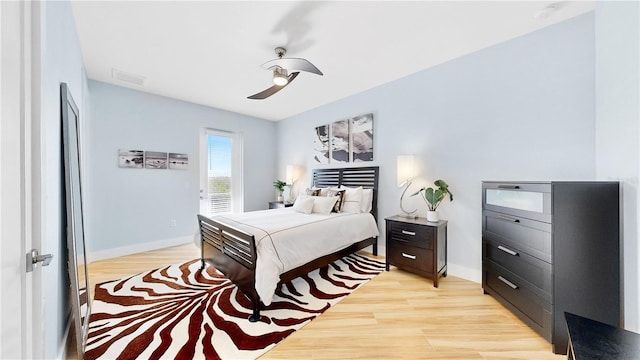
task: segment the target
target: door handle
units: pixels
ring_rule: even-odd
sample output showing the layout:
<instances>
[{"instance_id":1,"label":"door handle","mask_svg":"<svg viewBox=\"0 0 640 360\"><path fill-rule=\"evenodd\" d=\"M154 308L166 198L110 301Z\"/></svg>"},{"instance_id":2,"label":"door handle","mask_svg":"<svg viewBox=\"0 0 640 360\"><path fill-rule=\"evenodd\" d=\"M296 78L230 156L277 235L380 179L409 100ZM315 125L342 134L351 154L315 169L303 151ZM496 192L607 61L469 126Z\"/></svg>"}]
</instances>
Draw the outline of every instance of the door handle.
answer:
<instances>
[{"instance_id":1,"label":"door handle","mask_svg":"<svg viewBox=\"0 0 640 360\"><path fill-rule=\"evenodd\" d=\"M408 258L414 260L416 259L416 256L414 255L410 255L403 252L402 255L403 257Z\"/></svg>"},{"instance_id":2,"label":"door handle","mask_svg":"<svg viewBox=\"0 0 640 360\"><path fill-rule=\"evenodd\" d=\"M48 266L53 258L52 254L39 255L38 251L36 249L32 249L31 251L26 254L26 272L32 272L36 268L38 263L42 263L42 266Z\"/></svg>"},{"instance_id":3,"label":"door handle","mask_svg":"<svg viewBox=\"0 0 640 360\"><path fill-rule=\"evenodd\" d=\"M402 230L402 234L414 236L417 234L415 232L405 231L407 230Z\"/></svg>"}]
</instances>

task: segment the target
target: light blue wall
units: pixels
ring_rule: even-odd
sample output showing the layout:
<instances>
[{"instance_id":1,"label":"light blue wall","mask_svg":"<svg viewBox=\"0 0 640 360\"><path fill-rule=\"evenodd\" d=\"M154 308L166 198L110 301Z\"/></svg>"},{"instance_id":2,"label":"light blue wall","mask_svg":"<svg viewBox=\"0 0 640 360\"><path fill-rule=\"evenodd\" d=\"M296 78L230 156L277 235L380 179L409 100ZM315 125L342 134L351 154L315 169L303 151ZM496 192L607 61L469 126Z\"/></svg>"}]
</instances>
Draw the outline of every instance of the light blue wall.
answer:
<instances>
[{"instance_id":1,"label":"light blue wall","mask_svg":"<svg viewBox=\"0 0 640 360\"><path fill-rule=\"evenodd\" d=\"M60 82L67 83L80 112L82 122L86 120L87 112L86 96L87 90L87 81L70 3L66 2L44 2L42 34L43 39L42 70L42 149L43 158L42 189L43 194L42 203L43 212L41 252L53 254L53 258L49 267L42 269L43 289L44 319L44 358L56 358L63 344L68 318L68 299L69 285L67 263L66 234L64 227L64 195L63 191L64 177L62 170L60 94Z\"/></svg>"},{"instance_id":2,"label":"light blue wall","mask_svg":"<svg viewBox=\"0 0 640 360\"><path fill-rule=\"evenodd\" d=\"M202 128L209 128L242 133L243 138L244 174L244 210L249 211L267 208L274 195L271 183L275 177L276 159L276 142L275 123L264 120L94 81L89 81L91 99L91 122L87 140L87 197L86 218L88 250L89 254L116 248L124 248L181 238L192 238L197 229L196 215L199 210L199 136ZM118 149L146 150L185 153L189 155L189 169L185 171L118 168L117 158ZM176 220L176 227L170 227L171 220Z\"/></svg>"},{"instance_id":3,"label":"light blue wall","mask_svg":"<svg viewBox=\"0 0 640 360\"><path fill-rule=\"evenodd\" d=\"M278 123L278 169L283 169L286 164L300 164L306 168L306 177L299 182L303 186L308 185L310 169L317 167L312 158L313 127L372 111L374 115L374 165L380 166L379 214L380 242L384 245L384 218L399 213L400 188L396 187L396 156L403 154L419 155L419 175L410 190L415 190L437 179L445 179L455 196L454 203L444 202L439 208L441 217L449 220L449 273L476 281L481 281L481 180L591 180L595 178L594 49L594 15L590 13L492 47L282 121ZM417 206L422 217L426 215L426 205L418 197L408 200L405 207Z\"/></svg>"},{"instance_id":4,"label":"light blue wall","mask_svg":"<svg viewBox=\"0 0 640 360\"><path fill-rule=\"evenodd\" d=\"M638 205L640 201L639 185L640 169L640 4L636 2L605 1L597 3L595 14L596 30L595 34L596 84L596 157L597 175L599 179L621 181L622 187L623 244L622 248L623 260L624 308L625 328L640 333L640 269L638 265L640 250L638 243Z\"/></svg>"}]
</instances>

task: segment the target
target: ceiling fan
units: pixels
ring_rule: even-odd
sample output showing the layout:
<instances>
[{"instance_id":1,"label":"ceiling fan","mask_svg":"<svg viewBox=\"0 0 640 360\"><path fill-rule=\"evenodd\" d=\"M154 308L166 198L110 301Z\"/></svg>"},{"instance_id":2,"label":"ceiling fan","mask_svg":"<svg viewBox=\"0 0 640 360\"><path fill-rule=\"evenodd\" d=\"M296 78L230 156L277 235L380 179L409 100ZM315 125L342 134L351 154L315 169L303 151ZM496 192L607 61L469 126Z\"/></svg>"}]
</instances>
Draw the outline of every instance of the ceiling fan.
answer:
<instances>
[{"instance_id":1,"label":"ceiling fan","mask_svg":"<svg viewBox=\"0 0 640 360\"><path fill-rule=\"evenodd\" d=\"M262 100L274 94L282 89L292 82L298 75L301 71L308 72L322 76L323 74L319 69L306 59L300 58L286 58L282 57L286 54L286 49L282 47L276 47L275 51L278 58L267 62L261 65L264 68L273 71L273 79L274 85L262 91L248 97L248 99L253 99Z\"/></svg>"}]
</instances>

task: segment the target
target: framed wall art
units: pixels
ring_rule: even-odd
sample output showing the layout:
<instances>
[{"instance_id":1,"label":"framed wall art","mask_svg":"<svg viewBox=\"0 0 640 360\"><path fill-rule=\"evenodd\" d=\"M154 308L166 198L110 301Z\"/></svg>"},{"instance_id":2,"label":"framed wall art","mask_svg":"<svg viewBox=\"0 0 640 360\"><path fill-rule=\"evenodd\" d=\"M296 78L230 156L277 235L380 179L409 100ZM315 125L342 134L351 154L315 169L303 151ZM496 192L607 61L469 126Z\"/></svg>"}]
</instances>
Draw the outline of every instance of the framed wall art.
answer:
<instances>
[{"instance_id":1,"label":"framed wall art","mask_svg":"<svg viewBox=\"0 0 640 360\"><path fill-rule=\"evenodd\" d=\"M313 157L315 162L320 164L358 162L364 162L373 161L373 153L374 149L373 138L373 114L370 113L353 117L348 119L336 121L328 125L317 126L315 129L313 151Z\"/></svg>"},{"instance_id":2,"label":"framed wall art","mask_svg":"<svg viewBox=\"0 0 640 360\"><path fill-rule=\"evenodd\" d=\"M188 158L188 154L174 153L169 153L168 158L168 165L169 169L181 170L185 170L188 169L189 160Z\"/></svg>"},{"instance_id":3,"label":"framed wall art","mask_svg":"<svg viewBox=\"0 0 640 360\"><path fill-rule=\"evenodd\" d=\"M314 159L317 163L324 164L329 164L329 151L330 153L329 144L329 125L323 125L315 128L314 142L313 149L313 155Z\"/></svg>"},{"instance_id":4,"label":"framed wall art","mask_svg":"<svg viewBox=\"0 0 640 360\"><path fill-rule=\"evenodd\" d=\"M363 115L350 118L351 151L350 158L352 162L358 162L373 161L373 114L366 114Z\"/></svg>"},{"instance_id":5,"label":"framed wall art","mask_svg":"<svg viewBox=\"0 0 640 360\"><path fill-rule=\"evenodd\" d=\"M150 169L167 169L167 153L165 152L145 151L145 168Z\"/></svg>"},{"instance_id":6,"label":"framed wall art","mask_svg":"<svg viewBox=\"0 0 640 360\"><path fill-rule=\"evenodd\" d=\"M349 156L350 152L349 147L350 143L349 138L349 120L340 120L342 121L337 121L331 124L331 135L330 137L331 141L330 145L331 149L331 163L345 163L349 162Z\"/></svg>"},{"instance_id":7,"label":"framed wall art","mask_svg":"<svg viewBox=\"0 0 640 360\"><path fill-rule=\"evenodd\" d=\"M140 150L132 150L118 149L118 166L124 168L143 168L144 162L144 151Z\"/></svg>"}]
</instances>

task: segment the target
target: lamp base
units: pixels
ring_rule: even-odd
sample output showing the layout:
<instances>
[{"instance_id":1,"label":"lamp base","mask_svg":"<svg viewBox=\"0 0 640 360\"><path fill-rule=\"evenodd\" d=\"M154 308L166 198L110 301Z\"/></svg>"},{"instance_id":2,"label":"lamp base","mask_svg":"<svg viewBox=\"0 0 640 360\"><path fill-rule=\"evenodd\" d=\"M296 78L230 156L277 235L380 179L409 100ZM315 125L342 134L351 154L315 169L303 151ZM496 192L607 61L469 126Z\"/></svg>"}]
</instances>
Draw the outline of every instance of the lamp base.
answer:
<instances>
[{"instance_id":1,"label":"lamp base","mask_svg":"<svg viewBox=\"0 0 640 360\"><path fill-rule=\"evenodd\" d=\"M400 208L402 212L400 216L408 218L413 218L413 219L417 218L416 211L417 213L417 209L416 209L412 211L406 211L408 210L403 207L403 199L405 194L407 190L411 184L411 181L407 180L405 183L405 187L402 193L400 200Z\"/></svg>"}]
</instances>

